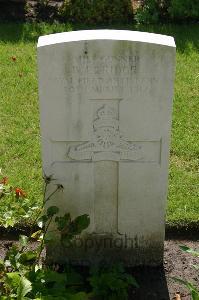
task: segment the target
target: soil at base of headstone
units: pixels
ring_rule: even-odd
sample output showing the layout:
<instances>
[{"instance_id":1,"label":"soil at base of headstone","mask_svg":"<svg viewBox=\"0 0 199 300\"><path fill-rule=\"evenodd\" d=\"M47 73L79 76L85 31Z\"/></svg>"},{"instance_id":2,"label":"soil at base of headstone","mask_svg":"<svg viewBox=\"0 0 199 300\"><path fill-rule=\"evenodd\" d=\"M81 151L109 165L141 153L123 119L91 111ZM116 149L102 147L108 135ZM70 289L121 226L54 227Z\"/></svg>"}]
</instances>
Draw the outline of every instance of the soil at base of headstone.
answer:
<instances>
[{"instance_id":1,"label":"soil at base of headstone","mask_svg":"<svg viewBox=\"0 0 199 300\"><path fill-rule=\"evenodd\" d=\"M171 279L172 277L176 277L193 282L194 285L199 288L199 279L196 270L191 266L195 264L199 264L199 259L196 257L194 257L190 254L185 253L180 250L179 245L187 245L187 246L195 249L199 249L199 241L177 240L165 240L164 262L164 266L158 267L135 267L128 270L136 279L140 286L140 289L132 289L129 294L129 300L175 300L179 299L184 300L191 300L190 294L188 290ZM12 239L7 240L5 236L0 242L0 258L3 258L8 248L16 240ZM34 249L35 245L34 243L29 247ZM84 273L84 267L80 270ZM176 296L180 294L180 298Z\"/></svg>"},{"instance_id":2,"label":"soil at base of headstone","mask_svg":"<svg viewBox=\"0 0 199 300\"><path fill-rule=\"evenodd\" d=\"M182 244L195 249L199 249L199 241L177 240L165 240L164 261L164 266L158 268L154 268L138 267L131 271L135 277L140 285L140 289L134 290L131 297L128 299L151 300L175 300L179 299L184 300L192 300L189 291L184 287L175 282L171 277L175 277L192 282L199 290L199 278L196 270L192 266L192 264L199 264L199 259L196 257L194 257L190 254L185 253L178 247ZM180 298L176 296L180 294Z\"/></svg>"}]
</instances>

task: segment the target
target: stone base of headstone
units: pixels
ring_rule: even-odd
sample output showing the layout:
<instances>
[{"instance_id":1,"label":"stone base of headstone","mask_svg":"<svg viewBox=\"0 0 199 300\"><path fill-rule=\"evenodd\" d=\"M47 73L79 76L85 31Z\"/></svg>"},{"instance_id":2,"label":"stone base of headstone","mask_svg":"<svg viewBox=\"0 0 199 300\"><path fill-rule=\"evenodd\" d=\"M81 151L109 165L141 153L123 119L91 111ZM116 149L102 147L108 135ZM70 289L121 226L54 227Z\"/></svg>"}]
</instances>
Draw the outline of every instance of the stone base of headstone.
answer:
<instances>
[{"instance_id":1,"label":"stone base of headstone","mask_svg":"<svg viewBox=\"0 0 199 300\"><path fill-rule=\"evenodd\" d=\"M163 250L164 246L158 237L150 237L147 241L140 239L140 241L137 237L133 238L117 236L116 237L108 235L92 235L76 238L71 246L64 246L59 243L57 243L52 246L47 247L46 256L48 263L55 263L64 264L68 263L72 265L81 266L101 265L104 264L109 265L121 263L128 267L139 266L137 265L154 266L162 265L163 261Z\"/></svg>"}]
</instances>

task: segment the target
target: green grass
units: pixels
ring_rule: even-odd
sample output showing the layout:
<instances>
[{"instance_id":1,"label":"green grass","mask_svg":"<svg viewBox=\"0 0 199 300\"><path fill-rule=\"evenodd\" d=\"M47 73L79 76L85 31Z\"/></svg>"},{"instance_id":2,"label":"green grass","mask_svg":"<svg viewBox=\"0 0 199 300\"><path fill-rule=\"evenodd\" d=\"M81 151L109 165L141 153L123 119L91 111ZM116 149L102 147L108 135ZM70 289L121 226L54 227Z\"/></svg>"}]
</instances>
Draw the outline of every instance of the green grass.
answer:
<instances>
[{"instance_id":1,"label":"green grass","mask_svg":"<svg viewBox=\"0 0 199 300\"><path fill-rule=\"evenodd\" d=\"M51 25L45 24L0 24L0 143L0 166L10 179L13 185L22 187L28 194L31 204L42 203L42 178L40 152L39 117L36 53L36 43L39 35L70 30L85 29L89 27L58 24ZM199 221L199 200L198 196L199 186L198 174L199 156L199 73L199 24L194 25L172 25L140 27L126 26L114 26L115 28L156 32L174 36L177 44L177 60L173 116L172 139L169 181L169 197L167 213L167 222L171 224L191 224ZM16 56L16 61L12 60L11 56Z\"/></svg>"}]
</instances>

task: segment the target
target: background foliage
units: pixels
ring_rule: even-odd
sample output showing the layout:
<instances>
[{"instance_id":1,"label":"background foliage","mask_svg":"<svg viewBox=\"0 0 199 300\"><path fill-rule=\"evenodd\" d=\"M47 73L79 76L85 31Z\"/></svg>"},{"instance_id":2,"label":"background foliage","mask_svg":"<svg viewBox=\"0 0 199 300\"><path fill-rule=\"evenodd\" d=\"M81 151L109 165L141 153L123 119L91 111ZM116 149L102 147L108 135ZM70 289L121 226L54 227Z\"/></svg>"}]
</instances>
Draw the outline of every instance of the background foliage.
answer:
<instances>
[{"instance_id":1,"label":"background foliage","mask_svg":"<svg viewBox=\"0 0 199 300\"><path fill-rule=\"evenodd\" d=\"M192 21L199 21L199 1L197 0L144 0L140 7L138 9L135 14L135 20L139 23L144 23L148 24L161 22L160 23L171 21L173 22Z\"/></svg>"},{"instance_id":2,"label":"background foliage","mask_svg":"<svg viewBox=\"0 0 199 300\"><path fill-rule=\"evenodd\" d=\"M107 0L65 0L63 5L60 11L61 15L65 21L72 22L84 23L89 24L112 23L116 23L120 22L125 23L129 22L133 17L132 5L130 0L111 0L113 1Z\"/></svg>"},{"instance_id":3,"label":"background foliage","mask_svg":"<svg viewBox=\"0 0 199 300\"><path fill-rule=\"evenodd\" d=\"M0 0L0 20L12 20L17 21L21 20L32 21L41 21L52 22L56 21L65 23L99 25L115 24L117 23L122 24L126 23L130 24L135 23L141 23L145 24L154 23L183 22L199 22L199 0L116 0L40 0L36 1L26 0Z\"/></svg>"}]
</instances>

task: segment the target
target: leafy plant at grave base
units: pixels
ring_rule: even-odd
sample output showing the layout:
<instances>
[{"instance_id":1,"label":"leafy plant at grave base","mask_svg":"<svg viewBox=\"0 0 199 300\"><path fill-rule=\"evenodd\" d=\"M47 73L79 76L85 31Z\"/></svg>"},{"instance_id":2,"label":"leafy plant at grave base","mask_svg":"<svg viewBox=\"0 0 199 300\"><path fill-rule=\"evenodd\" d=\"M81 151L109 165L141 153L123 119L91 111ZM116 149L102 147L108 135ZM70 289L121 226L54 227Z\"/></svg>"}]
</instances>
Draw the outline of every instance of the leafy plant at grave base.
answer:
<instances>
[{"instance_id":1,"label":"leafy plant at grave base","mask_svg":"<svg viewBox=\"0 0 199 300\"><path fill-rule=\"evenodd\" d=\"M59 273L52 268L44 265L41 256L46 243L50 241L47 237L47 230L59 211L58 207L54 206L50 206L42 215L38 215L33 226L33 228L37 222L42 228L38 231L33 233L30 237L23 235L20 236L19 243L11 246L8 250L4 259L0 261L0 299L7 299L9 300L16 299L20 300L25 299L55 299L84 300L88 299L87 293L83 291L82 286L84 282L81 276L68 268L67 272ZM57 217L56 222L58 231L60 228L61 235L64 241L66 235L69 242L74 238L76 234L80 234L89 224L89 216L85 215L79 216L72 220L70 214L68 214L62 217ZM1 185L1 195L12 192L9 187L5 178L4 181ZM39 241L35 250L29 250L28 244L34 240ZM56 185L53 193L44 201L44 205L58 190L62 189L62 185ZM18 190L18 197L22 196L22 190ZM68 222L70 228L66 231L66 223ZM46 185L51 182L50 181L46 181Z\"/></svg>"},{"instance_id":2,"label":"leafy plant at grave base","mask_svg":"<svg viewBox=\"0 0 199 300\"><path fill-rule=\"evenodd\" d=\"M127 299L127 294L129 286L138 286L135 280L132 276L125 273L123 267L115 267L98 271L92 273L89 279L93 291L88 292L88 287L85 289L85 279L68 265L63 272L58 272L59 266L49 266L45 265L42 256L42 252L46 244L53 241L50 235L49 226L53 220L56 225L60 238L60 242L64 245L69 245L77 234L78 235L89 226L90 220L88 215L82 215L72 219L68 212L62 216L58 216L59 208L55 206L49 206L45 213L41 215L40 211L33 225L38 224L41 229L33 233L29 237L21 234L18 244L13 244L8 250L4 259L0 261L0 300L23 300L27 299L44 300L66 300L89 300L96 296L100 299ZM62 185L57 184L53 192L46 198L44 192L44 200L42 210L47 201L49 201L54 194L62 189ZM10 193L10 188L5 177L1 187L1 193ZM38 241L37 246L35 250L30 250L29 244L33 241ZM45 192L47 186L51 181L53 177L45 177ZM18 193L17 197L21 197L24 192L18 189Z\"/></svg>"},{"instance_id":3,"label":"leafy plant at grave base","mask_svg":"<svg viewBox=\"0 0 199 300\"><path fill-rule=\"evenodd\" d=\"M30 206L30 202L25 192L20 188L11 186L7 177L1 175L0 180L0 224L4 226L6 228L10 226L11 227L12 227L16 224L18 219L22 217L25 219L30 219L35 211L39 211L41 209L37 206Z\"/></svg>"},{"instance_id":4,"label":"leafy plant at grave base","mask_svg":"<svg viewBox=\"0 0 199 300\"><path fill-rule=\"evenodd\" d=\"M120 300L120 299L127 300L128 298L128 291L130 286L132 286L138 288L138 284L135 279L131 275L126 273L122 265L115 265L117 266L107 267L103 267L100 269L93 269L91 272L91 276L89 279L89 281L93 289L92 293L95 298L93 299Z\"/></svg>"},{"instance_id":5,"label":"leafy plant at grave base","mask_svg":"<svg viewBox=\"0 0 199 300\"><path fill-rule=\"evenodd\" d=\"M192 298L192 300L199 300L199 291L194 285L194 284L188 281L184 280L181 279L176 277L172 277L173 280L183 285L190 291ZM195 250L186 246L187 245L181 245L180 248L183 251L187 253L189 253L199 258L199 250ZM197 265L192 265L192 266L196 271L198 274L199 276L199 264Z\"/></svg>"}]
</instances>

